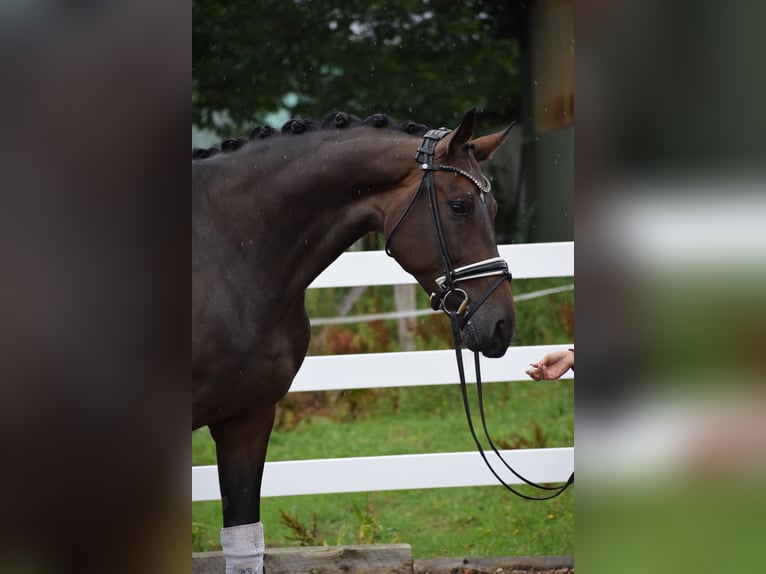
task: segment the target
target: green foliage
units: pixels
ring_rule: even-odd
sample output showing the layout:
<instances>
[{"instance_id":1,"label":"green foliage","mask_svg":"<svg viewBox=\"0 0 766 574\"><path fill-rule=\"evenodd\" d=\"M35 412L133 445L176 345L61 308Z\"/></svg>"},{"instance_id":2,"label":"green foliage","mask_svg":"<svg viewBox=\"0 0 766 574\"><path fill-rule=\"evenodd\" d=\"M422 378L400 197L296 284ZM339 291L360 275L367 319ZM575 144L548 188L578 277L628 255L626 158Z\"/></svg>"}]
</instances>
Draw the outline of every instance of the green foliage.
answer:
<instances>
[{"instance_id":1,"label":"green foliage","mask_svg":"<svg viewBox=\"0 0 766 574\"><path fill-rule=\"evenodd\" d=\"M317 516L317 534L313 545L337 545L362 543L361 533L375 532L375 542L384 544L402 542L410 544L416 558L439 556L534 556L574 554L574 496L571 490L555 500L538 503L520 500L499 486L389 491L373 493L357 493L268 498L262 500L262 511L267 547L281 547L301 545L291 539L295 532L280 522L281 511L287 510L296 516L305 517L307 523ZM209 545L193 547L196 552L221 549L217 541L221 522L220 502L193 503L193 516L208 512L211 522L208 532ZM365 517L366 505L374 497L375 515Z\"/></svg>"},{"instance_id":2,"label":"green foliage","mask_svg":"<svg viewBox=\"0 0 766 574\"><path fill-rule=\"evenodd\" d=\"M573 490L552 501L538 504L518 499L499 486L442 489L380 492L372 497L366 493L265 498L262 502L262 520L266 526L266 543L276 546L296 545L296 531L282 522L283 511L290 514L312 536L313 544L354 544L374 536L377 543L408 542L417 557L475 555L483 556L522 555L561 555L573 553ZM341 413L334 417L331 410L301 419L293 429L275 429L269 448L268 461L473 450L456 385L381 390L377 401L363 420L344 420ZM573 444L573 385L568 382L537 382L490 383L484 388L488 423L494 441L499 445L525 448L569 446ZM220 502L193 503L193 521L206 525L203 532L192 537L196 550L216 549L221 520ZM194 432L193 464L215 464L204 444L212 441L206 428ZM317 528L309 524L316 513ZM399 406L391 399L396 394Z\"/></svg>"},{"instance_id":3,"label":"green foliage","mask_svg":"<svg viewBox=\"0 0 766 574\"><path fill-rule=\"evenodd\" d=\"M521 345L526 346L533 345L564 344L572 342L574 337L574 291L567 291L529 300L517 302L517 331L512 345ZM553 287L572 284L573 277L557 279L539 279L515 281L511 284L515 296Z\"/></svg>"},{"instance_id":4,"label":"green foliage","mask_svg":"<svg viewBox=\"0 0 766 574\"><path fill-rule=\"evenodd\" d=\"M276 426L277 430L290 430L306 418L324 416L346 421L361 420L369 416L380 401L391 406L395 412L402 400L402 390L355 389L341 392L325 393L290 393L280 404ZM517 303L517 332L513 345L562 344L572 342L574 333L574 296L572 291L568 291ZM396 320L388 320L337 325L314 328L309 353L315 355L399 351ZM417 318L414 331L416 350L450 349L452 345L452 336L448 320L442 313ZM349 289L311 289L307 294L307 306L312 317L333 316ZM393 310L393 292L390 286L369 287L355 305L352 314L378 313ZM514 281L513 285L514 293L518 295L571 283L571 278ZM422 308L428 307L428 295L419 288L416 293L417 307Z\"/></svg>"},{"instance_id":5,"label":"green foliage","mask_svg":"<svg viewBox=\"0 0 766 574\"><path fill-rule=\"evenodd\" d=\"M317 513L313 514L312 526L308 528L301 522L297 515L291 514L284 509L280 509L281 523L289 528L294 534L286 537L289 540L296 541L302 546L315 546L319 545L317 537Z\"/></svg>"},{"instance_id":6,"label":"green foliage","mask_svg":"<svg viewBox=\"0 0 766 574\"><path fill-rule=\"evenodd\" d=\"M468 0L463 2L394 0L373 3L366 0L311 0L264 0L257 2L210 0L194 0L192 4L193 27L192 31L193 123L229 135L244 133L270 114L286 108L292 117L320 119L327 113L340 109L364 117L372 113L388 113L400 121L410 119L433 126L456 123L465 111L475 106L483 110L488 125L506 122L517 114L520 93L518 32L524 8L514 3L496 0ZM214 112L227 112L216 125Z\"/></svg>"},{"instance_id":7,"label":"green foliage","mask_svg":"<svg viewBox=\"0 0 766 574\"><path fill-rule=\"evenodd\" d=\"M383 529L378 520L378 515L375 503L375 493L365 493L365 497L364 504L352 504L353 513L358 525L356 531L356 543L361 544L373 544L381 541L380 536Z\"/></svg>"},{"instance_id":8,"label":"green foliage","mask_svg":"<svg viewBox=\"0 0 766 574\"><path fill-rule=\"evenodd\" d=\"M574 334L574 294L572 290L517 303L517 333L513 345L537 345L567 343L572 341ZM361 323L352 323L327 327L315 327L312 331L312 340L309 354L337 354L367 352L383 352L399 350L396 339L397 321L387 320ZM452 346L451 330L447 319L442 313L417 317L414 331L417 350L448 349ZM340 303L349 289L314 289L307 292L306 304L312 317L323 317L334 316ZM391 286L368 287L364 295L355 305L350 315L378 313L394 310L393 294ZM513 280L512 290L516 296L540 290L572 284L571 278ZM416 292L416 304L419 309L428 308L428 295L419 287Z\"/></svg>"}]
</instances>

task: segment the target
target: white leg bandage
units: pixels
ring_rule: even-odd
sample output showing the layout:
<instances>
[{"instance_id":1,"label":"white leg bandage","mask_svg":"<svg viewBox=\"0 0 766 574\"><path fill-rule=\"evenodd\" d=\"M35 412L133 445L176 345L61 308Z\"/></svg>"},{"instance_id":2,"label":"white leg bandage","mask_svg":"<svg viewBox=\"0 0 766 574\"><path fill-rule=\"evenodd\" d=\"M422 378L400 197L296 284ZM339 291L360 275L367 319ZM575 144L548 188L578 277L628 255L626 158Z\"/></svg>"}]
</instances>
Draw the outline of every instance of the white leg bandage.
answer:
<instances>
[{"instance_id":1,"label":"white leg bandage","mask_svg":"<svg viewBox=\"0 0 766 574\"><path fill-rule=\"evenodd\" d=\"M261 522L221 529L221 540L226 566L226 574L263 574L264 555L265 547L263 532L263 526Z\"/></svg>"}]
</instances>

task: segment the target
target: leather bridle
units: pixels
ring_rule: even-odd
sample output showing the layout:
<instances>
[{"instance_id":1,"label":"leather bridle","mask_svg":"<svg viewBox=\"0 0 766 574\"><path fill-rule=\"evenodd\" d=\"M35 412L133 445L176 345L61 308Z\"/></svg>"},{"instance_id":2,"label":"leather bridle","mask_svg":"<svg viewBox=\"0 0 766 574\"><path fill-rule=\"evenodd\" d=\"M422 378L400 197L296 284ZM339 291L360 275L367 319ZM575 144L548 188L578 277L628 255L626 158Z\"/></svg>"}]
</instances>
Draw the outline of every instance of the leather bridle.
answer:
<instances>
[{"instance_id":1,"label":"leather bridle","mask_svg":"<svg viewBox=\"0 0 766 574\"><path fill-rule=\"evenodd\" d=\"M475 444L485 464L496 478L506 489L520 497L530 500L547 500L559 495L574 482L574 472L563 485L549 486L538 484L523 477L506 462L490 437L484 412L479 352L473 352L477 387L477 395L482 427L486 438L492 450L507 469L526 484L552 493L537 497L529 496L516 490L503 480L489 461L474 428L469 402L462 351L462 341L460 332L476 311L500 285L511 281L512 276L506 261L499 256L455 268L449 255L439 214L436 192L433 177L434 171L451 171L469 179L481 193L490 193L491 186L486 177L482 176L483 182L468 172L454 166L433 163L435 148L439 141L451 131L445 128L430 130L424 135L415 157L423 173L420 185L388 234L385 247L386 253L391 256L390 244L395 232L406 217L424 188L428 196L440 257L443 275L436 279L436 289L430 296L431 307L435 310L443 310L450 318L453 339L460 380L461 390L467 422ZM458 283L491 276L499 277L476 302L471 302L466 291L458 287Z\"/></svg>"},{"instance_id":2,"label":"leather bridle","mask_svg":"<svg viewBox=\"0 0 766 574\"><path fill-rule=\"evenodd\" d=\"M423 173L419 187L389 233L385 249L387 254L391 255L390 245L395 232L406 217L414 203L424 189L428 195L441 263L443 275L436 279L436 289L431 295L430 303L434 310L444 310L448 315L458 317L463 327L479 306L503 283L511 280L511 274L505 261L499 256L461 267L455 268L449 255L438 209L438 205L433 177L434 171L448 171L456 173L470 180L481 193L490 193L490 182L484 177L482 182L466 171L454 166L433 164L435 146L450 130L444 128L429 130L424 136L415 158ZM498 279L476 304L472 305L466 292L458 287L458 283L486 276L498 276ZM446 302L449 296L452 303ZM457 299L449 295L458 295Z\"/></svg>"}]
</instances>

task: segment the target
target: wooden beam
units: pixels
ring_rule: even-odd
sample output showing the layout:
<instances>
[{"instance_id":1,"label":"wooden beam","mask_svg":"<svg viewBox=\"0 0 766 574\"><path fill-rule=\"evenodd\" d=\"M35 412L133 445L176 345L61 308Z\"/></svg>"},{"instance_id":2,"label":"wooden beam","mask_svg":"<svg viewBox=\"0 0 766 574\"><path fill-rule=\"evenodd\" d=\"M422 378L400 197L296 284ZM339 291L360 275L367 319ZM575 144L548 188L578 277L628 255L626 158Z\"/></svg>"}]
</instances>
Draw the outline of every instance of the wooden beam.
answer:
<instances>
[{"instance_id":1,"label":"wooden beam","mask_svg":"<svg viewBox=\"0 0 766 574\"><path fill-rule=\"evenodd\" d=\"M519 574L527 572L537 574L574 574L574 562L572 556L551 556L549 557L517 557L495 558L426 558L414 560L414 574L440 574L468 572L474 574Z\"/></svg>"},{"instance_id":2,"label":"wooden beam","mask_svg":"<svg viewBox=\"0 0 766 574\"><path fill-rule=\"evenodd\" d=\"M446 558L421 558L413 561L411 548L408 544L363 545L283 548L267 549L265 559L266 573L271 574L447 574L469 572L474 574L574 574L573 556L494 557ZM225 566L222 552L206 552L192 554L192 574L223 574Z\"/></svg>"},{"instance_id":3,"label":"wooden beam","mask_svg":"<svg viewBox=\"0 0 766 574\"><path fill-rule=\"evenodd\" d=\"M374 544L369 545L334 546L284 548L267 549L264 561L266 572L272 574L413 574L413 562L411 548L409 544ZM224 574L225 564L222 552L207 552L192 554L192 574Z\"/></svg>"}]
</instances>

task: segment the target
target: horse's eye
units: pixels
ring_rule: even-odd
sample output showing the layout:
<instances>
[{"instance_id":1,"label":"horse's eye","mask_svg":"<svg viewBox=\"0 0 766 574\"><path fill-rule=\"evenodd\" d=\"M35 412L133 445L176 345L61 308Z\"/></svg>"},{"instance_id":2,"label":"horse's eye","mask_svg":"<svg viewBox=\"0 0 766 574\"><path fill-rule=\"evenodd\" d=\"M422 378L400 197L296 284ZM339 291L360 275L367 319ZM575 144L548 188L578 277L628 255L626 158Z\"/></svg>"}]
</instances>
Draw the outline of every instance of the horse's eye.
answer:
<instances>
[{"instance_id":1,"label":"horse's eye","mask_svg":"<svg viewBox=\"0 0 766 574\"><path fill-rule=\"evenodd\" d=\"M464 217L468 215L469 211L469 207L467 202L463 201L453 201L448 204L453 214L457 216Z\"/></svg>"}]
</instances>

